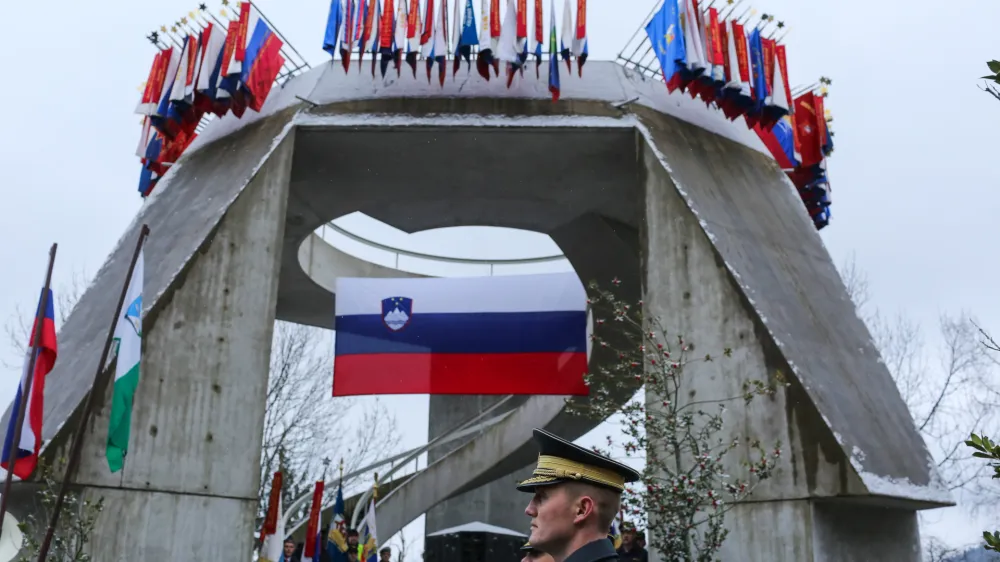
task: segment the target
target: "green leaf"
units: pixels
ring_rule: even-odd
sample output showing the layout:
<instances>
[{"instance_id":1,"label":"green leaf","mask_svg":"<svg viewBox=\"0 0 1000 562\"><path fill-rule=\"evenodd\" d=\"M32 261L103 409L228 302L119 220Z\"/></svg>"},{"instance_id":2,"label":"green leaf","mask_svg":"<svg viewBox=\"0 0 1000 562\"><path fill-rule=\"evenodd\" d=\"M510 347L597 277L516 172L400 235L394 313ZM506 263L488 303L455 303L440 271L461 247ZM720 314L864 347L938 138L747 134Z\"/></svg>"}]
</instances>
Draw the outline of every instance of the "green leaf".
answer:
<instances>
[{"instance_id":1,"label":"green leaf","mask_svg":"<svg viewBox=\"0 0 1000 562\"><path fill-rule=\"evenodd\" d=\"M994 60L987 62L987 64L990 70L995 73L1000 73L1000 61Z\"/></svg>"}]
</instances>

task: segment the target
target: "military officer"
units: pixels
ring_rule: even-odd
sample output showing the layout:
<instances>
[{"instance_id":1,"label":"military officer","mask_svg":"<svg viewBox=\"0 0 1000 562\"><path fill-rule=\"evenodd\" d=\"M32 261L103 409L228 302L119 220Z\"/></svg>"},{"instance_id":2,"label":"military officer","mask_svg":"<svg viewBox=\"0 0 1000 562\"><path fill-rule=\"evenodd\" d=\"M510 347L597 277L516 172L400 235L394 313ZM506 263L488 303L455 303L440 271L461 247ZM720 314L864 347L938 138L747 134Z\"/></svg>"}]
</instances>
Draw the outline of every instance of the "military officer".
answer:
<instances>
[{"instance_id":1,"label":"military officer","mask_svg":"<svg viewBox=\"0 0 1000 562\"><path fill-rule=\"evenodd\" d=\"M608 536L608 531L620 508L620 499L626 483L638 480L640 475L632 468L582 448L541 429L535 429L533 436L539 451L537 465L532 476L516 485L518 490L534 494L524 512L531 518L531 529L528 543L534 548L551 555L554 562L593 562L618 560L618 556Z\"/></svg>"}]
</instances>

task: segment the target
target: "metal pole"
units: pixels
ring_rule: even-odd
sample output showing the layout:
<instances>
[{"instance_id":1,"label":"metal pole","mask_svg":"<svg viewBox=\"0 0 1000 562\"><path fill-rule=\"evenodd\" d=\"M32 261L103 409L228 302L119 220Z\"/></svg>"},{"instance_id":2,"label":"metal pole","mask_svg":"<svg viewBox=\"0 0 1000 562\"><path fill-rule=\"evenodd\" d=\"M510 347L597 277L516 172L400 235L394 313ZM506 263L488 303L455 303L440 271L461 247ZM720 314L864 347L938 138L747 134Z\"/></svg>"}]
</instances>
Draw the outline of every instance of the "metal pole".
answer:
<instances>
[{"instance_id":1,"label":"metal pole","mask_svg":"<svg viewBox=\"0 0 1000 562\"><path fill-rule=\"evenodd\" d=\"M52 540L69 484L79 463L82 450L83 440L91 413L94 406L97 389L105 387L101 383L106 379L105 365L113 340L116 328L132 275L145 240L149 233L149 227L144 224L141 229L132 258L127 271L124 284L118 300L101 356L98 363L92 386L87 398L82 415L72 442L70 456L53 510L47 531L39 551L38 562L45 562Z\"/></svg>"},{"instance_id":2,"label":"metal pole","mask_svg":"<svg viewBox=\"0 0 1000 562\"><path fill-rule=\"evenodd\" d=\"M307 67L309 66L305 58L289 43L285 37L277 28L256 5L253 1L250 1L250 4L257 8L261 18L283 39L285 44L292 50Z\"/></svg>"},{"instance_id":3,"label":"metal pole","mask_svg":"<svg viewBox=\"0 0 1000 562\"><path fill-rule=\"evenodd\" d=\"M33 377L39 348L41 344L42 324L48 305L48 296L57 248L57 244L53 244L50 249L47 270L38 309L35 316L32 334L31 353L28 362L27 371L24 377L25 384L20 401L17 406L18 410L11 448L7 461L7 471L3 494L0 498L0 531L6 514L9 495L12 482L14 465L17 458L25 415L29 399L32 391Z\"/></svg>"}]
</instances>

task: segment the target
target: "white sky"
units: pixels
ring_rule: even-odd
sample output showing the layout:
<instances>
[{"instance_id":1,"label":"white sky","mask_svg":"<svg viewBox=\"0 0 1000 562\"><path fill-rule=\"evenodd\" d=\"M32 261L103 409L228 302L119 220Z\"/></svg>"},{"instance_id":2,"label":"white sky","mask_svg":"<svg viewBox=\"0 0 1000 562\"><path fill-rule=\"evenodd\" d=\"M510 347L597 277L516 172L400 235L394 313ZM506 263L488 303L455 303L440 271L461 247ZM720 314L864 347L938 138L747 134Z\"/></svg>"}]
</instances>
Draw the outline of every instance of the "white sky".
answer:
<instances>
[{"instance_id":1,"label":"white sky","mask_svg":"<svg viewBox=\"0 0 1000 562\"><path fill-rule=\"evenodd\" d=\"M1000 103L976 88L987 59L1000 57L994 23L1000 20L1000 1L970 0L951 10L931 1L795 0L752 0L757 11L774 13L792 28L787 40L791 84L806 84L823 75L834 79L827 105L833 111L836 151L829 164L833 190L833 222L821 235L838 265L852 253L871 281L874 304L886 311L904 310L931 331L939 313L972 310L984 325L1000 332L1000 305L994 286L999 267L992 254L998 211L995 132ZM5 109L0 138L0 260L8 274L0 277L0 321L8 319L17 305L30 310L42 279L48 245L60 242L54 287L69 282L74 273L95 274L142 202L135 191L139 167L133 154L139 133L139 117L132 113L154 52L144 35L197 7L194 0L60 2L43 6L14 2L5 7L5 32L0 39L0 66L7 69L0 104ZM259 0L259 6L314 66L327 59L321 47L328 0ZM590 55L595 59L613 59L652 7L652 0L590 0ZM524 235L490 241L478 236L453 237L439 232L413 236L412 248L427 252L474 255L474 248L488 247L492 258L534 247L533 237ZM426 397L394 398L405 413L404 447L425 441ZM932 529L959 543L975 541L979 527L954 510ZM10 400L18 372L0 372L0 400ZM219 0L210 0L209 7L218 11Z\"/></svg>"}]
</instances>

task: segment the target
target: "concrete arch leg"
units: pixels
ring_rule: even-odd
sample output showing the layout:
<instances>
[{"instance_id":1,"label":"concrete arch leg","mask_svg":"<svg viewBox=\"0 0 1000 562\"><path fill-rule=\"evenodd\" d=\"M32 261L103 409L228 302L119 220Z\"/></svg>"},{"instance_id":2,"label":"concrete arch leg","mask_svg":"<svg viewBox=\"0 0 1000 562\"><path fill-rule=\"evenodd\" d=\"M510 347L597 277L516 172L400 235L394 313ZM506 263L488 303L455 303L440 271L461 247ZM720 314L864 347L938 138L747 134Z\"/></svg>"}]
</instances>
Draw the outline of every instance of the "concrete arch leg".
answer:
<instances>
[{"instance_id":1,"label":"concrete arch leg","mask_svg":"<svg viewBox=\"0 0 1000 562\"><path fill-rule=\"evenodd\" d=\"M104 455L110 389L105 389L102 405L92 418L76 483L83 487L86 498L103 498L106 505L89 549L94 561L111 562L130 560L250 560L259 475L260 437L262 431L293 138L286 138L227 212L208 243L199 252L146 333L140 380L133 411L130 455L121 474L110 474Z\"/></svg>"}]
</instances>

